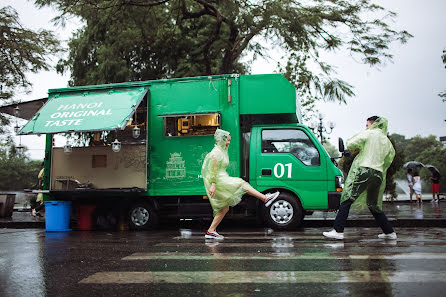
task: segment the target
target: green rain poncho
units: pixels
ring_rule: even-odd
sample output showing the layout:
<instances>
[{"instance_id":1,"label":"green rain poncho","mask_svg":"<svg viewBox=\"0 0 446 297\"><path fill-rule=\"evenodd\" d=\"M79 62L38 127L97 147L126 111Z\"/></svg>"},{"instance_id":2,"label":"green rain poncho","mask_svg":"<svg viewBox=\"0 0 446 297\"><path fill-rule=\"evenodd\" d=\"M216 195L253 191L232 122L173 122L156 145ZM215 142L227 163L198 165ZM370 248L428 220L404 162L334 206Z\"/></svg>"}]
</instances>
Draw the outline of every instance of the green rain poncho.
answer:
<instances>
[{"instance_id":1,"label":"green rain poncho","mask_svg":"<svg viewBox=\"0 0 446 297\"><path fill-rule=\"evenodd\" d=\"M391 164L395 155L395 151L392 144L387 136L387 129L388 123L386 118L379 117L368 129L355 135L346 142L347 148L352 151L360 149L352 164L346 180L344 190L341 199L341 203L349 199L356 200L353 208L362 209L366 207L371 208L377 211L382 211L382 200L386 182L386 174L387 170ZM370 168L382 173L379 178L382 178L377 201L373 201L373 199L368 199L366 190L360 193L359 197L354 194L354 181L369 168Z\"/></svg>"},{"instance_id":2,"label":"green rain poncho","mask_svg":"<svg viewBox=\"0 0 446 297\"><path fill-rule=\"evenodd\" d=\"M203 178L205 189L212 207L214 216L222 209L228 206L234 206L240 202L242 197L247 191L247 182L240 178L234 177L230 177L226 171L229 161L226 145L229 134L226 130L217 129L214 135L215 145L212 151L206 155L201 171ZM209 196L209 190L213 182L216 184L216 190L214 196Z\"/></svg>"}]
</instances>

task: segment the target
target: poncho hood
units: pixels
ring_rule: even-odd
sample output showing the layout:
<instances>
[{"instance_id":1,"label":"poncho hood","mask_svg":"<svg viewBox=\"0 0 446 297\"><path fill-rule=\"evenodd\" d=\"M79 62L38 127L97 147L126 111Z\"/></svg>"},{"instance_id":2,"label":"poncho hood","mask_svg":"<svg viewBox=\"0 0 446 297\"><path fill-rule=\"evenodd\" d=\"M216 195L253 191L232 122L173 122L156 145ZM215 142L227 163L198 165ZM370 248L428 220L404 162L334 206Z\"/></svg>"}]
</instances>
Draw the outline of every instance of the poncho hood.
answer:
<instances>
[{"instance_id":1,"label":"poncho hood","mask_svg":"<svg viewBox=\"0 0 446 297\"><path fill-rule=\"evenodd\" d=\"M373 124L368 128L370 129L374 129L378 130L385 135L387 135L388 127L388 123L387 119L383 117L379 117L378 119L373 122Z\"/></svg>"},{"instance_id":2,"label":"poncho hood","mask_svg":"<svg viewBox=\"0 0 446 297\"><path fill-rule=\"evenodd\" d=\"M226 145L226 144L228 137L230 134L229 132L221 129L217 129L214 135L215 145L223 150L227 150Z\"/></svg>"}]
</instances>

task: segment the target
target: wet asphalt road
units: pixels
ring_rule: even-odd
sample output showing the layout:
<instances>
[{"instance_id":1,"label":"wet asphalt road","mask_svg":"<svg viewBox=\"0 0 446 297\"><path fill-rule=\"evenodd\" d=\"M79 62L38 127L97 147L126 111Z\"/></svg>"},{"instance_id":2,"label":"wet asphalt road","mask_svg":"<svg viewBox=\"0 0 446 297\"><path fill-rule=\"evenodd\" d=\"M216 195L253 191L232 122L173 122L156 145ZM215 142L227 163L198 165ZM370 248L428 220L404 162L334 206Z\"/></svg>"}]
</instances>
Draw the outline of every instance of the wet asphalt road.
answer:
<instances>
[{"instance_id":1,"label":"wet asphalt road","mask_svg":"<svg viewBox=\"0 0 446 297\"><path fill-rule=\"evenodd\" d=\"M220 230L226 237L223 242L205 241L202 231L191 229L168 230L145 232L82 232L48 233L42 230L0 229L0 296L232 296L415 296L446 296L446 228L398 228L398 241L385 241L377 238L378 228L346 228L346 239L342 241L326 240L320 234L328 228L307 228L293 232L278 232L262 228L242 229L231 228Z\"/></svg>"}]
</instances>

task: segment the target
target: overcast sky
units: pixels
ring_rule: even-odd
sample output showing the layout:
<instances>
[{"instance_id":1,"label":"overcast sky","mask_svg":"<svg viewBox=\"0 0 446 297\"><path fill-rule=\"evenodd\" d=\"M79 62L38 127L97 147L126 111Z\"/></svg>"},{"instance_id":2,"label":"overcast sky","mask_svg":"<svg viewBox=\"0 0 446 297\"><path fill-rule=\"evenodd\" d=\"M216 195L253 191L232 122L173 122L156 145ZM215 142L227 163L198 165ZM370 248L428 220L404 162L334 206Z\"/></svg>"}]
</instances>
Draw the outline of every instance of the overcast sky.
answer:
<instances>
[{"instance_id":1,"label":"overcast sky","mask_svg":"<svg viewBox=\"0 0 446 297\"><path fill-rule=\"evenodd\" d=\"M338 77L353 85L356 96L348 100L347 106L336 103L319 103L318 108L324 114L325 120L335 122L336 127L330 136L332 144L336 144L338 137L347 138L365 128L365 119L373 115L385 116L389 121L389 132L401 134L409 138L416 135L427 136L432 134L437 137L446 135L446 102L443 103L438 93L446 89L446 70L441 60L442 51L446 46L445 30L446 26L446 19L443 15L446 10L446 1L442 0L381 0L377 3L399 14L393 26L399 30L404 29L415 36L404 45L396 44L392 45L391 52L394 56L393 62L376 69L358 63L351 59L348 52L337 52L327 56L327 62L337 66ZM31 2L24 0L2 0L1 6L10 5L18 11L22 24L26 27L35 30L42 28L54 30L60 39L66 40L71 36L71 32L80 26L79 22L68 22L66 28L54 27L51 20L56 14L50 7L38 11ZM33 93L19 96L22 101L46 97L48 89L66 87L69 75L62 76L53 72L42 72L28 76L33 84ZM22 140L30 149L30 156L34 159L42 159L44 154L44 137L24 136ZM271 73L275 70L276 60L265 61L261 60L254 63L252 68L253 74L264 73Z\"/></svg>"}]
</instances>

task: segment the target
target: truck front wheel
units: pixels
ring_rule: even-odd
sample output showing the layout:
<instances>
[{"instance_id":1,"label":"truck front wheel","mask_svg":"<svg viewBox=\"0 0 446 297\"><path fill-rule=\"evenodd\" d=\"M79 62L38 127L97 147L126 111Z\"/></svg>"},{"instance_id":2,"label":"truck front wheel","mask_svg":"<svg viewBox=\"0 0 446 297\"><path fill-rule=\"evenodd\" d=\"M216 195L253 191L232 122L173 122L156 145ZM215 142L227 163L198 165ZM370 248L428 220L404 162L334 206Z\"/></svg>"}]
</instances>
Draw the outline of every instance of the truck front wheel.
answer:
<instances>
[{"instance_id":1,"label":"truck front wheel","mask_svg":"<svg viewBox=\"0 0 446 297\"><path fill-rule=\"evenodd\" d=\"M270 207L265 209L265 217L267 222L270 227L274 229L287 230L291 230L299 227L302 223L304 215L302 207L298 199L287 193L281 193L277 199L272 203Z\"/></svg>"},{"instance_id":2,"label":"truck front wheel","mask_svg":"<svg viewBox=\"0 0 446 297\"><path fill-rule=\"evenodd\" d=\"M158 226L158 216L152 206L148 203L135 203L130 207L129 214L129 220L130 228L134 230L144 230Z\"/></svg>"}]
</instances>

